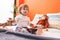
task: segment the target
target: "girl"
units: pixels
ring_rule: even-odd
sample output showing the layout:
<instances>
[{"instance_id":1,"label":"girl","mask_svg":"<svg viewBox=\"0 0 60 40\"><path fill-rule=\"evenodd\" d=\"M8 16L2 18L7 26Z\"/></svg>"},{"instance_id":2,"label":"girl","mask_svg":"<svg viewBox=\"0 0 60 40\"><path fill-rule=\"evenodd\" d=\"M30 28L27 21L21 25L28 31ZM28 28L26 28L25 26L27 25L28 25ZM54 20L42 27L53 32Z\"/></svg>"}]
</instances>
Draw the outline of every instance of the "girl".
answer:
<instances>
[{"instance_id":1,"label":"girl","mask_svg":"<svg viewBox=\"0 0 60 40\"><path fill-rule=\"evenodd\" d=\"M28 5L24 4L21 4L18 10L19 11L19 15L15 17L15 22L16 20L17 27L15 31L19 31L18 30L22 32L25 31L23 32L28 32L26 29L29 24L30 26L30 20L28 16L27 16L29 12L29 8Z\"/></svg>"}]
</instances>

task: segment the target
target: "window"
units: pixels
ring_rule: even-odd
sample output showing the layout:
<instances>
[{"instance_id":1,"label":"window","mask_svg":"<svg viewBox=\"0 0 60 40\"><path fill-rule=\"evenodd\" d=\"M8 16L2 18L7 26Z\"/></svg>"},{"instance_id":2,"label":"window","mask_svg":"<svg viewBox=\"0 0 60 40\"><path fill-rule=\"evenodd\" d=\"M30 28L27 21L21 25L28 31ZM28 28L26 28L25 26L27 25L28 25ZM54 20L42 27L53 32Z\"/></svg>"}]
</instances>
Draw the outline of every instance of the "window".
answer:
<instances>
[{"instance_id":1,"label":"window","mask_svg":"<svg viewBox=\"0 0 60 40\"><path fill-rule=\"evenodd\" d=\"M5 23L8 19L9 18L13 18L14 16L14 6L13 8L14 4L14 0L0 0L0 23Z\"/></svg>"}]
</instances>

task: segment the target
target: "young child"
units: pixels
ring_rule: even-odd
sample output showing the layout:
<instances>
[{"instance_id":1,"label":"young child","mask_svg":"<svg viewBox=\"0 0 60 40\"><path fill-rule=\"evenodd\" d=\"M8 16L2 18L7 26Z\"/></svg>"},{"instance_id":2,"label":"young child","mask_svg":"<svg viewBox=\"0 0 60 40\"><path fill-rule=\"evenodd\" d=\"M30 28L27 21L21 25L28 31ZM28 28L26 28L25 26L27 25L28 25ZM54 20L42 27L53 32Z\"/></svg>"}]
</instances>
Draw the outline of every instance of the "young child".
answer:
<instances>
[{"instance_id":1,"label":"young child","mask_svg":"<svg viewBox=\"0 0 60 40\"><path fill-rule=\"evenodd\" d=\"M15 21L17 25L17 27L15 31L19 31L24 32L22 31L28 32L26 29L29 24L30 26L30 20L28 16L27 16L29 12L29 8L28 5L25 4L21 4L19 7L18 12L19 10L19 15L15 17Z\"/></svg>"}]
</instances>

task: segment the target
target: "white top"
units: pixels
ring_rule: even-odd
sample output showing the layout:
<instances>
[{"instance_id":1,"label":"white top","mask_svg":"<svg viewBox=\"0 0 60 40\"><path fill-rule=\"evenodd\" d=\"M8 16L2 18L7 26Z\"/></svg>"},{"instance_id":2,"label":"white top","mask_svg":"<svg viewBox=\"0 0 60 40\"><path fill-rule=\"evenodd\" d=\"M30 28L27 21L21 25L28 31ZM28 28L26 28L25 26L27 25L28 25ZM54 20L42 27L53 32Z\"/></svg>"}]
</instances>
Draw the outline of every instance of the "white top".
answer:
<instances>
[{"instance_id":1,"label":"white top","mask_svg":"<svg viewBox=\"0 0 60 40\"><path fill-rule=\"evenodd\" d=\"M17 27L28 27L26 26L30 25L30 20L28 16L24 16L21 14L19 14L19 15L15 17L15 22L16 20Z\"/></svg>"}]
</instances>

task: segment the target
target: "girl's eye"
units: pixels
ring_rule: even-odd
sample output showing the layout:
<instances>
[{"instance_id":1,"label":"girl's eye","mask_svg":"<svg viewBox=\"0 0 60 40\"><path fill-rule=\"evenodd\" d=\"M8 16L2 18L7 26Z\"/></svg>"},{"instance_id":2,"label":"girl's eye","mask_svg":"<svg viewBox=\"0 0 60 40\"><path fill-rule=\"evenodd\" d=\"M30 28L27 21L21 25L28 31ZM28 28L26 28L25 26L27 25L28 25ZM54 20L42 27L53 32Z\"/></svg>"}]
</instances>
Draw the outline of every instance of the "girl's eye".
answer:
<instances>
[{"instance_id":1,"label":"girl's eye","mask_svg":"<svg viewBox=\"0 0 60 40\"><path fill-rule=\"evenodd\" d=\"M24 8L23 10L28 10L28 8Z\"/></svg>"}]
</instances>

